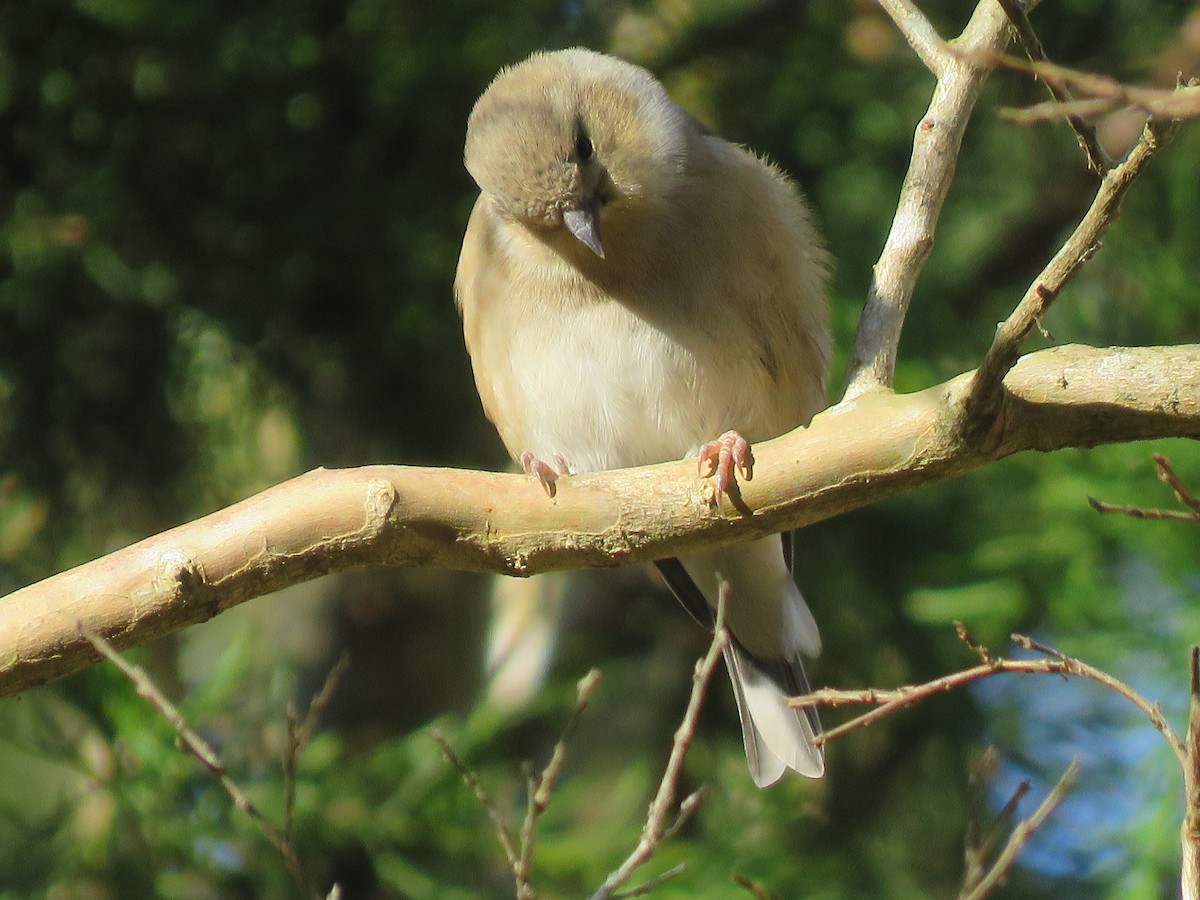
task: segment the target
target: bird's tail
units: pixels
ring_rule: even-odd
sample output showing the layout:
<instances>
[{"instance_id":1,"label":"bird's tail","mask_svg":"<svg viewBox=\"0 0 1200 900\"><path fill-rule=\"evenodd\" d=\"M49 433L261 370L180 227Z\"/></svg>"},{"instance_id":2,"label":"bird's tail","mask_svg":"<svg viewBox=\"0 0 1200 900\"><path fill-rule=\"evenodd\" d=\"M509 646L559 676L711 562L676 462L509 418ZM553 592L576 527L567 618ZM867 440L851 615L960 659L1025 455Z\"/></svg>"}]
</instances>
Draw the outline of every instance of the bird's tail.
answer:
<instances>
[{"instance_id":1,"label":"bird's tail","mask_svg":"<svg viewBox=\"0 0 1200 900\"><path fill-rule=\"evenodd\" d=\"M789 767L808 777L820 777L824 771L824 752L814 741L822 729L815 707L791 708L786 697L808 693L811 689L800 658L800 650L815 656L821 646L815 623L785 564L778 545L767 539L733 549L690 558L687 568L679 559L660 560L655 563L673 593L698 621L712 629L714 613L713 605L719 595L727 598L726 622L730 636L723 653L734 689L748 764L753 780L760 788L775 783ZM757 637L759 643L779 642L781 653L767 660L750 652L743 642L747 634ZM738 589L723 572L731 573L738 584ZM732 596L740 588L743 596Z\"/></svg>"},{"instance_id":2,"label":"bird's tail","mask_svg":"<svg viewBox=\"0 0 1200 900\"><path fill-rule=\"evenodd\" d=\"M799 656L788 662L764 663L755 659L732 637L724 647L724 657L731 678L740 720L746 756L753 781L760 788L775 784L789 767L807 777L820 778L825 770L823 749L814 742L822 729L814 707L793 708L788 705L786 697L809 693L810 686Z\"/></svg>"}]
</instances>

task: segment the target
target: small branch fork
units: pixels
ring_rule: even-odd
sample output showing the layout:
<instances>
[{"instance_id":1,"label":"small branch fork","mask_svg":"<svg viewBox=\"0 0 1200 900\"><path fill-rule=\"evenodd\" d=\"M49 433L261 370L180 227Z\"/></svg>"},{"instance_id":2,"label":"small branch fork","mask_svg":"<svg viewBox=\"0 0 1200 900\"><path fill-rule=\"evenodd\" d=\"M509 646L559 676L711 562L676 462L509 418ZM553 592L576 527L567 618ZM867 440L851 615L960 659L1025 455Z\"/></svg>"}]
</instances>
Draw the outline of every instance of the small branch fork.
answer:
<instances>
[{"instance_id":1,"label":"small branch fork","mask_svg":"<svg viewBox=\"0 0 1200 900\"><path fill-rule=\"evenodd\" d=\"M516 897L520 900L532 900L537 896L532 883L532 865L537 821L548 807L554 789L566 758L567 747L601 680L600 672L593 668L577 683L575 708L552 752L551 758L541 773L528 775L528 801L518 840L514 840L513 834L504 815L492 800L474 771L454 752L445 736L436 730L432 735L448 762L455 767L486 811L513 874L516 885Z\"/></svg>"},{"instance_id":2,"label":"small branch fork","mask_svg":"<svg viewBox=\"0 0 1200 900\"><path fill-rule=\"evenodd\" d=\"M730 585L721 584L714 635L707 653L696 665L692 689L684 715L674 737L671 752L637 844L622 863L591 896L591 900L611 900L641 896L686 871L686 863L681 863L628 890L619 890L640 866L650 858L662 843L676 834L703 800L704 789L694 791L677 804L675 800L686 754L694 738L702 701L729 637L724 625L725 607ZM490 797L477 775L454 751L443 734L434 731L433 737L447 760L458 772L484 808L514 876L517 900L533 900L537 896L532 879L532 864L537 820L549 805L554 788L566 757L567 746L600 680L600 673L593 668L578 684L575 710L554 749L550 761L540 774L529 776L529 798L519 837L515 839L505 816Z\"/></svg>"},{"instance_id":3,"label":"small branch fork","mask_svg":"<svg viewBox=\"0 0 1200 900\"><path fill-rule=\"evenodd\" d=\"M1175 116L1152 115L1141 139L1125 160L1116 166L1098 142L1095 129L1073 108L1072 86L1120 100L1143 96L1102 79L1071 72L1050 63L1028 17L1037 0L1002 0L979 3L966 29L957 40L946 44L912 0L878 0L926 67L938 78L928 111L917 127L911 160L888 238L876 266L847 371L845 400L892 387L898 342L916 282L931 250L936 223L950 187L963 133L984 81L997 64L1018 68L1040 77L1050 90L1058 116L1067 116L1092 171L1106 173L1090 211L998 330L965 398L964 422L973 436L992 420L1001 400L1003 379L1016 363L1023 341L1067 283L1098 248L1100 238L1115 218L1121 196L1163 141ZM1200 103L1200 87L1186 87L1175 91L1174 111ZM1010 25L1029 58L1028 63L1005 55Z\"/></svg>"},{"instance_id":4,"label":"small branch fork","mask_svg":"<svg viewBox=\"0 0 1200 900\"><path fill-rule=\"evenodd\" d=\"M1020 44L1033 64L1050 64L1044 48L1034 29L1020 0L998 0L1009 20ZM1099 141L1095 128L1080 113L1066 112L1066 119L1074 131L1089 168L1095 173L1101 175L1108 171L1114 163ZM1070 105L1074 100L1069 90L1061 80L1039 76L1046 86L1054 101L1053 105ZM1012 59L1008 57L997 56L997 61Z\"/></svg>"},{"instance_id":5,"label":"small branch fork","mask_svg":"<svg viewBox=\"0 0 1200 900\"><path fill-rule=\"evenodd\" d=\"M982 678L1004 672L1031 674L1052 674L1085 678L1099 683L1125 697L1142 711L1168 742L1181 765L1186 764L1186 751L1183 743L1167 721L1159 708L1119 679L1078 659L1067 656L1024 635L1013 634L1010 639L1020 647L1043 654L1047 658L1013 660L993 655L973 641L962 625L958 622L959 637L982 659L979 665L918 685L886 690L849 690L823 689L789 700L792 706L866 704L874 704L876 708L827 731L817 738L818 743L826 743L849 732L870 724L899 709Z\"/></svg>"},{"instance_id":6,"label":"small branch fork","mask_svg":"<svg viewBox=\"0 0 1200 900\"><path fill-rule=\"evenodd\" d=\"M972 377L964 402L964 423L970 428L989 423L1001 400L1003 380L1016 363L1025 340L1060 293L1099 248L1101 239L1118 215L1120 202L1126 191L1149 160L1164 143L1170 128L1168 123L1150 122L1146 126L1140 139L1123 162L1108 171L1103 180L1091 206L1071 235L1031 285L1017 306L1007 319L998 325L995 337L982 362Z\"/></svg>"},{"instance_id":7,"label":"small branch fork","mask_svg":"<svg viewBox=\"0 0 1200 900\"><path fill-rule=\"evenodd\" d=\"M134 686L137 692L171 725L183 747L203 766L216 777L236 807L246 813L283 860L285 866L302 897L321 898L321 894L314 889L305 873L294 843L293 831L296 755L312 736L318 721L348 665L348 657L344 655L327 676L325 683L312 702L299 729L294 728L295 712L289 712L289 741L285 764L285 825L283 830L278 829L253 801L227 770L215 749L188 726L178 708L168 700L144 669L126 660L102 637L80 626L81 634L101 656L113 664ZM341 896L340 886L334 884L326 898L332 900Z\"/></svg>"},{"instance_id":8,"label":"small branch fork","mask_svg":"<svg viewBox=\"0 0 1200 900\"><path fill-rule=\"evenodd\" d=\"M1054 100L1022 109L1011 109L1004 112L1006 117L1020 124L1034 124L1061 118L1103 114L1126 108L1136 109L1152 120L1175 121L1200 117L1200 86L1193 80L1173 88L1155 88L1127 85L1107 76L1077 70L1055 64L1047 60L1025 60L1002 54L993 54L988 58L997 66L1029 73L1046 83L1053 93L1055 89L1069 98L1071 88L1081 95L1081 99Z\"/></svg>"},{"instance_id":9,"label":"small branch fork","mask_svg":"<svg viewBox=\"0 0 1200 900\"><path fill-rule=\"evenodd\" d=\"M943 42L930 22L910 0L878 0L937 81L928 110L916 128L912 155L889 235L877 261L847 371L845 397L846 401L875 390L891 390L901 330L920 272L932 248L936 224L951 184L962 139L973 108L992 67L983 54L1001 52L1008 44L1008 19L997 3L980 2L966 28L952 46Z\"/></svg>"},{"instance_id":10,"label":"small branch fork","mask_svg":"<svg viewBox=\"0 0 1200 900\"><path fill-rule=\"evenodd\" d=\"M1003 883L1029 837L1042 826L1078 779L1080 767L1077 759L1071 762L1053 787L1031 815L1012 826L1005 844L988 869L968 867L968 873L957 900L981 900ZM976 859L983 864L1002 829L1006 829L1014 817L1018 803L1029 790L1029 782L1022 782L997 816L996 827L975 847L968 846L967 855Z\"/></svg>"},{"instance_id":11,"label":"small branch fork","mask_svg":"<svg viewBox=\"0 0 1200 900\"><path fill-rule=\"evenodd\" d=\"M1118 513L1140 519L1167 520L1200 524L1200 499L1189 488L1175 472L1169 459L1161 454L1153 454L1152 458L1157 471L1157 477L1172 490L1177 500L1186 510L1172 510L1140 507L1108 503L1089 496L1088 501L1092 508L1101 513Z\"/></svg>"},{"instance_id":12,"label":"small branch fork","mask_svg":"<svg viewBox=\"0 0 1200 900\"><path fill-rule=\"evenodd\" d=\"M1186 735L1182 740L1164 717L1159 705L1148 700L1128 684L1103 671L1018 633L1010 636L1017 646L1041 654L1043 658L1014 660L996 656L973 640L962 623L955 623L959 638L981 659L979 665L925 683L888 690L820 690L789 699L792 706L874 704L875 708L825 732L817 741L824 743L870 724L891 713L932 696L999 673L1048 674L1086 678L1107 687L1133 703L1160 732L1175 755L1184 777L1185 814L1181 830L1182 863L1181 876L1183 900L1200 900L1200 647L1193 646L1190 652L1189 715ZM1030 834L1044 822L1078 775L1078 764L1074 761L1034 814L1014 827L1004 850L997 857L990 872L981 876L977 858L987 847L987 841L978 842L975 828L968 833L967 873L959 900L979 900L1001 881ZM1014 807L1024 790L1020 788L1009 805Z\"/></svg>"},{"instance_id":13,"label":"small branch fork","mask_svg":"<svg viewBox=\"0 0 1200 900\"><path fill-rule=\"evenodd\" d=\"M729 582L722 581L719 590L713 637L707 653L697 662L693 677L693 686L681 723L674 736L671 752L656 794L650 806L639 842L621 865L610 874L588 900L603 900L623 896L635 896L629 893L619 894L613 893L629 880L635 870L650 857L661 843L675 836L703 799L704 789L698 789L687 796L676 806L675 800L686 754L695 736L699 714L708 685L729 639L725 623L726 606L730 590ZM675 810L674 819L668 824L668 816Z\"/></svg>"}]
</instances>

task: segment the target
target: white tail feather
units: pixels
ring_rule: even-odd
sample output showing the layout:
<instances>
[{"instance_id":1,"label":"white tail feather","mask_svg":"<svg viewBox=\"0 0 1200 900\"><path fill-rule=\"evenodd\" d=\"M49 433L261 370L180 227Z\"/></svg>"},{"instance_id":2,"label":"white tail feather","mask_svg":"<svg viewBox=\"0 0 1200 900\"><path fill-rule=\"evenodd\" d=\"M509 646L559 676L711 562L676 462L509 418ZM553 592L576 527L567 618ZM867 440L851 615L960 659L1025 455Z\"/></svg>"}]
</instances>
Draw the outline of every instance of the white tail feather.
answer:
<instances>
[{"instance_id":1,"label":"white tail feather","mask_svg":"<svg viewBox=\"0 0 1200 900\"><path fill-rule=\"evenodd\" d=\"M733 642L726 644L724 655L733 686L739 714L748 764L754 782L760 788L774 784L789 767L806 777L818 778L824 774L824 758L822 750L814 743L816 732L804 710L788 706L785 691L756 665L752 658Z\"/></svg>"}]
</instances>

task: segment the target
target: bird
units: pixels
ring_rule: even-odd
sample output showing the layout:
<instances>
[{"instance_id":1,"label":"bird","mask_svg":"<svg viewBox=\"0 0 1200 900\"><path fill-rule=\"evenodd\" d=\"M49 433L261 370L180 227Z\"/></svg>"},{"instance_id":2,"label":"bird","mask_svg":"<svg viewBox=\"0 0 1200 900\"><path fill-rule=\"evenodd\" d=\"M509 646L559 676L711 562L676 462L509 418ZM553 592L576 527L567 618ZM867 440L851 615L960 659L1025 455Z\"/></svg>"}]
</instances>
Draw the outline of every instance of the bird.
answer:
<instances>
[{"instance_id":1,"label":"bird","mask_svg":"<svg viewBox=\"0 0 1200 900\"><path fill-rule=\"evenodd\" d=\"M477 100L468 118L463 162L480 191L466 228L453 288L475 381L484 409L510 454L554 496L559 477L695 457L702 474L713 477L716 499L753 475L753 445L804 425L824 406L831 344L827 291L830 257L807 203L794 183L772 163L714 134L677 104L649 70L585 48L540 52L501 70ZM726 664L732 682L750 774L758 787L772 785L790 769L815 779L825 772L819 720L813 708L791 708L785 698L810 690L802 660L822 650L817 624L792 576L786 534L657 561L665 582L693 615L711 627L720 594L725 590Z\"/></svg>"}]
</instances>

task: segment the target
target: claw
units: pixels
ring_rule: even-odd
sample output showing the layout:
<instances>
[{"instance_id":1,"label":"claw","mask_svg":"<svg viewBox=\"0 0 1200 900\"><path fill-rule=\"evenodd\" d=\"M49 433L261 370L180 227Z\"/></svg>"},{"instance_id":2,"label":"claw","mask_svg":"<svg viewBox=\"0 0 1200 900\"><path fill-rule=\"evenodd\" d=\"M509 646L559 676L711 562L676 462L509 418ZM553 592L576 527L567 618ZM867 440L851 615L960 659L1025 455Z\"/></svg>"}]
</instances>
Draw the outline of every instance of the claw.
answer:
<instances>
[{"instance_id":1,"label":"claw","mask_svg":"<svg viewBox=\"0 0 1200 900\"><path fill-rule=\"evenodd\" d=\"M567 461L561 453L555 452L551 457L554 467L559 475L566 476L573 474Z\"/></svg>"},{"instance_id":2,"label":"claw","mask_svg":"<svg viewBox=\"0 0 1200 900\"><path fill-rule=\"evenodd\" d=\"M523 471L528 475L536 477L551 499L556 496L556 481L561 476L566 476L571 474L569 466L564 457L557 452L552 455L553 465L542 460L531 452L527 451L521 454L520 461Z\"/></svg>"},{"instance_id":3,"label":"claw","mask_svg":"<svg viewBox=\"0 0 1200 900\"><path fill-rule=\"evenodd\" d=\"M736 489L736 479L738 472L747 481L752 479L754 461L749 442L737 432L732 430L726 432L716 439L701 446L698 452L698 471L706 477L715 477L714 483L715 491L714 502L723 494L727 494Z\"/></svg>"}]
</instances>

